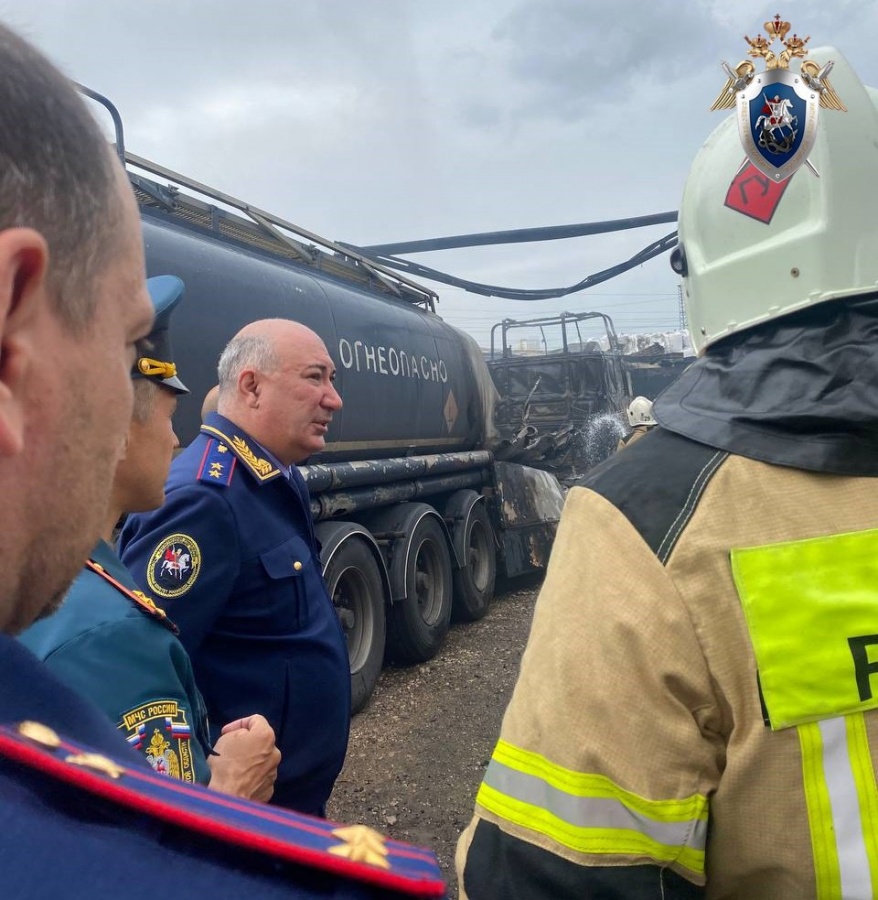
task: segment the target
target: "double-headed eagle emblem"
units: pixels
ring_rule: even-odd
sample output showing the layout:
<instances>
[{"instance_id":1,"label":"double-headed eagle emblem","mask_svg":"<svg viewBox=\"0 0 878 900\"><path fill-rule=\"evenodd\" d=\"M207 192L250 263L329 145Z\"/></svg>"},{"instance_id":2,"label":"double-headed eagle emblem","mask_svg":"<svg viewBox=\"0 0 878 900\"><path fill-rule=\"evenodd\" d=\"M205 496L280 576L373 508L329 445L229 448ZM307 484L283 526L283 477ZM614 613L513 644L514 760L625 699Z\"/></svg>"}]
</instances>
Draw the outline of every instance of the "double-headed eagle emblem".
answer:
<instances>
[{"instance_id":1,"label":"double-headed eagle emblem","mask_svg":"<svg viewBox=\"0 0 878 900\"><path fill-rule=\"evenodd\" d=\"M180 779L181 775L180 763L176 752L172 749L169 741L156 728L146 752L148 762L157 773Z\"/></svg>"},{"instance_id":2,"label":"double-headed eagle emblem","mask_svg":"<svg viewBox=\"0 0 878 900\"><path fill-rule=\"evenodd\" d=\"M821 66L807 58L810 36L802 38L795 33L789 35L791 26L778 15L763 25L767 36L745 37L749 57L765 59L765 70L759 73L751 60L743 60L734 69L723 60L722 66L728 78L725 85L712 105L711 110L731 109L737 107L739 132L747 155L756 167L775 181L781 181L793 174L807 159L816 139L817 114L820 107L845 112L846 107L828 79L834 64L831 60ZM798 74L789 69L793 59L801 59ZM771 49L777 40L784 47L777 54Z\"/></svg>"}]
</instances>

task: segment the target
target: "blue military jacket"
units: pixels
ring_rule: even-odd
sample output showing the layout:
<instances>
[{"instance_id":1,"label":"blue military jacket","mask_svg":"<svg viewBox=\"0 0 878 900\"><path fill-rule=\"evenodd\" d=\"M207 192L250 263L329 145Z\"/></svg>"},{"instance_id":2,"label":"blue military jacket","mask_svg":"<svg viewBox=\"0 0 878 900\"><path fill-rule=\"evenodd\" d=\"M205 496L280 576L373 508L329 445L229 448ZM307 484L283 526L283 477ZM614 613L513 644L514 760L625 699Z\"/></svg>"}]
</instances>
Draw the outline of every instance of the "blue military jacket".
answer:
<instances>
[{"instance_id":1,"label":"blue military jacket","mask_svg":"<svg viewBox=\"0 0 878 900\"><path fill-rule=\"evenodd\" d=\"M89 566L77 577L59 610L51 616L37 622L20 635L20 640L52 669L60 680L97 705L123 732L130 746L142 753L156 771L190 782L208 783L211 774L205 758L210 749L205 705L195 683L190 659L176 635L176 628L159 609L133 593L137 586L110 545L102 540L92 553Z\"/></svg>"},{"instance_id":2,"label":"blue military jacket","mask_svg":"<svg viewBox=\"0 0 878 900\"><path fill-rule=\"evenodd\" d=\"M444 886L432 852L390 840L362 826L343 826L249 802L155 775L99 710L65 686L19 642L0 633L0 869L5 896L14 898L63 897L78 900L171 892L193 897L304 900L373 900L397 897L442 898Z\"/></svg>"},{"instance_id":3,"label":"blue military jacket","mask_svg":"<svg viewBox=\"0 0 878 900\"><path fill-rule=\"evenodd\" d=\"M189 653L212 723L221 723L254 713L263 713L274 729L282 757L272 802L313 814L321 814L346 754L350 714L350 670L344 635L322 577L307 488L295 467L289 475L237 425L217 414L211 414L196 439L174 460L166 488L166 503L160 510L130 517L119 539L123 560L143 590L158 601L179 626L181 640Z\"/></svg>"}]
</instances>

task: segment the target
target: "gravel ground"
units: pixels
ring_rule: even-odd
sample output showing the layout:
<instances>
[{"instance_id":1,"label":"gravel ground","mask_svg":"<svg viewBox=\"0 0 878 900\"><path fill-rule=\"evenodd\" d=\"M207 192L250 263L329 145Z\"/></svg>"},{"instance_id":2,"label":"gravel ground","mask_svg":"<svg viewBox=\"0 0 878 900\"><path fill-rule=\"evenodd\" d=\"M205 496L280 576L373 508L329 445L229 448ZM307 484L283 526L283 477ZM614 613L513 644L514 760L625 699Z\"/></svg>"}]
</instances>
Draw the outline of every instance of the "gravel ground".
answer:
<instances>
[{"instance_id":1,"label":"gravel ground","mask_svg":"<svg viewBox=\"0 0 878 900\"><path fill-rule=\"evenodd\" d=\"M367 708L353 718L349 752L328 807L328 818L366 824L395 839L426 845L435 850L448 882L450 899L457 898L453 856L458 836L471 817L476 792L499 733L502 716L514 686L540 582L530 579L514 582L495 597L486 617L479 622L453 625L438 657L420 666L385 669Z\"/></svg>"}]
</instances>

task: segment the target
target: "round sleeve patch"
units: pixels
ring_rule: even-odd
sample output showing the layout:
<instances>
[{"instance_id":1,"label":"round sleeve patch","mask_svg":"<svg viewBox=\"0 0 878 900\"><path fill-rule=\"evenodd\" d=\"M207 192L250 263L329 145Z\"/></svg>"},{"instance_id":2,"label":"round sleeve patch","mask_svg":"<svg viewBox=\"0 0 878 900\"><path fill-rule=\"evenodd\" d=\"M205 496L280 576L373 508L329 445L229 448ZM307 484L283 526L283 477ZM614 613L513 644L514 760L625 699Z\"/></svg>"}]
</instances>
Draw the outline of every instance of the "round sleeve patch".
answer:
<instances>
[{"instance_id":1,"label":"round sleeve patch","mask_svg":"<svg viewBox=\"0 0 878 900\"><path fill-rule=\"evenodd\" d=\"M170 536L161 541L151 555L147 569L147 581L153 592L162 598L174 598L187 592L196 581L201 567L201 551L196 541L189 535L178 533Z\"/></svg>"}]
</instances>

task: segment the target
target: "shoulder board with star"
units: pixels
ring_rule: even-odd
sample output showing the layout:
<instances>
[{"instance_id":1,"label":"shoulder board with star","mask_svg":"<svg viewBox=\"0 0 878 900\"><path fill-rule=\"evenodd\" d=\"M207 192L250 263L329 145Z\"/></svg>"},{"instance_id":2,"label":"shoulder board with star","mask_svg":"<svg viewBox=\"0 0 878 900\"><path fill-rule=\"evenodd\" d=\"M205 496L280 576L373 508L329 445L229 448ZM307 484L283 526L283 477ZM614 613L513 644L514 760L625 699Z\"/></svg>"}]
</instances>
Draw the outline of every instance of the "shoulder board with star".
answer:
<instances>
[{"instance_id":1,"label":"shoulder board with star","mask_svg":"<svg viewBox=\"0 0 878 900\"><path fill-rule=\"evenodd\" d=\"M197 477L200 482L209 483L222 487L227 487L231 484L237 461L236 455L231 452L227 443L219 439L212 438L208 442L199 467Z\"/></svg>"},{"instance_id":2,"label":"shoulder board with star","mask_svg":"<svg viewBox=\"0 0 878 900\"><path fill-rule=\"evenodd\" d=\"M209 471L205 469L204 462L209 457L211 463L222 461L215 458L213 454L231 454L233 459L241 462L245 469L251 473L258 481L263 482L271 480L281 475L281 470L270 461L257 455L249 445L246 439L239 434L228 435L211 425L202 425L201 432L212 437L204 457L199 475L201 481L213 480ZM215 443L216 449L210 446Z\"/></svg>"},{"instance_id":3,"label":"shoulder board with star","mask_svg":"<svg viewBox=\"0 0 878 900\"><path fill-rule=\"evenodd\" d=\"M64 784L81 791L84 797L99 797L111 805L141 818L145 816L204 837L218 845L239 848L322 872L344 881L357 882L412 897L437 898L445 897L445 885L434 854L428 850L386 838L367 826L345 826L268 805L244 800L157 775L144 768L105 756L64 738L45 725L35 722L22 722L17 725L0 725L0 756L41 774L49 782Z\"/></svg>"},{"instance_id":4,"label":"shoulder board with star","mask_svg":"<svg viewBox=\"0 0 878 900\"><path fill-rule=\"evenodd\" d=\"M143 612L155 618L163 625L175 634L179 634L179 630L175 623L169 619L164 609L160 608L145 592L131 590L108 573L105 568L93 560L89 559L85 562L88 569L109 583L132 602L138 608Z\"/></svg>"}]
</instances>

